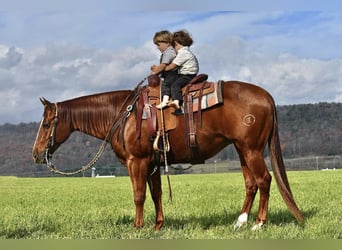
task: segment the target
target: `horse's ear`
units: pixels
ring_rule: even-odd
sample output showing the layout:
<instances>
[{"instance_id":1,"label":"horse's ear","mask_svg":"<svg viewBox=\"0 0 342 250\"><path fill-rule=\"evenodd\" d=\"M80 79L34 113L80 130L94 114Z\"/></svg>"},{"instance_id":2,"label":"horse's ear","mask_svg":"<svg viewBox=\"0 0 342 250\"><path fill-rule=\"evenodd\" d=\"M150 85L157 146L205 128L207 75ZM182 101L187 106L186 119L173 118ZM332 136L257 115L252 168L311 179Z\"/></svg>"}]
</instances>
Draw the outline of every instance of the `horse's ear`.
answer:
<instances>
[{"instance_id":1,"label":"horse's ear","mask_svg":"<svg viewBox=\"0 0 342 250\"><path fill-rule=\"evenodd\" d=\"M43 97L40 98L41 103L45 106L51 105L51 102L46 99Z\"/></svg>"}]
</instances>

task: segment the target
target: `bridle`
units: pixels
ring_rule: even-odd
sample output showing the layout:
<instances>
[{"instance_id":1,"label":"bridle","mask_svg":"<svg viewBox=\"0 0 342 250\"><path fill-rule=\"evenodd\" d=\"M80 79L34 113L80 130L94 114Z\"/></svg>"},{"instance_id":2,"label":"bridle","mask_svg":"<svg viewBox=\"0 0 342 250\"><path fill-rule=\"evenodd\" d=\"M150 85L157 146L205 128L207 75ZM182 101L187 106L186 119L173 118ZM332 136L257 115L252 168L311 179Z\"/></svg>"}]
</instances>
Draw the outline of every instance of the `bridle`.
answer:
<instances>
[{"instance_id":1,"label":"bridle","mask_svg":"<svg viewBox=\"0 0 342 250\"><path fill-rule=\"evenodd\" d=\"M44 157L48 166L49 167L53 167L53 166L50 160L52 156L52 155L50 152L52 147L54 146L55 142L55 137L58 120L59 120L58 115L58 106L56 102L55 104L55 113L53 121L53 125L49 138L48 137L48 142L45 149Z\"/></svg>"},{"instance_id":2,"label":"bridle","mask_svg":"<svg viewBox=\"0 0 342 250\"><path fill-rule=\"evenodd\" d=\"M119 119L120 115L115 118L113 122L111 128L107 134L100 147L98 151L91 161L88 164L73 172L66 172L59 170L52 164L51 160L52 156L51 149L56 144L55 137L56 131L59 118L58 115L58 105L59 104L55 103L55 113L52 126L53 126L45 149L44 157L48 168L51 172L64 175L74 175L85 171L91 168L97 161L100 157L104 151L107 144L109 140L113 137L114 133L120 125L124 126L126 120L130 115L134 105L139 97L140 91L140 86L146 79L145 77L136 87L133 92L134 94L133 98L131 102L122 113L122 121ZM125 100L122 104L119 110L119 114L120 114L132 95L128 95Z\"/></svg>"}]
</instances>

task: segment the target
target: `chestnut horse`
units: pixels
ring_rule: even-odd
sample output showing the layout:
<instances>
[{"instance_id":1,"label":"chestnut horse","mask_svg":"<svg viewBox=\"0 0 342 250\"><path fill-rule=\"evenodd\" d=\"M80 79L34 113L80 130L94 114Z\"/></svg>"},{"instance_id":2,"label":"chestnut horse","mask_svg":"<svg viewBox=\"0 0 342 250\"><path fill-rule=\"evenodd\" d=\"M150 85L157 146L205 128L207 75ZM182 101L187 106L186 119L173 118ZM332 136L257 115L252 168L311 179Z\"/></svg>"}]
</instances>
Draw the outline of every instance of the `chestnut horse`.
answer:
<instances>
[{"instance_id":1,"label":"chestnut horse","mask_svg":"<svg viewBox=\"0 0 342 250\"><path fill-rule=\"evenodd\" d=\"M198 145L200 155L205 159L212 157L229 144L233 144L238 152L245 184L246 193L245 198L240 214L234 227L236 230L246 223L258 189L260 193L259 205L256 222L252 229L259 229L266 223L267 219L271 177L264 160L263 153L268 143L272 169L281 195L290 211L298 221L303 222L304 218L298 208L291 192L284 165L279 140L276 107L273 99L270 94L260 87L247 83L235 81L229 81L222 84L222 91L223 103L202 112L202 125L197 127L197 116L194 112L195 127ZM161 195L162 195L160 169L155 169L155 155L151 141L149 128L146 120L141 122L141 134L138 140L136 134L136 112L129 112L136 102L138 90L130 90L116 91L85 96L56 103L52 103L45 99L40 99L45 108L33 150L33 158L36 163L46 163L46 155L51 155L70 135L74 131L79 131L109 142L119 161L125 164L132 182L136 212L134 222L134 227L138 228L143 226L143 214L147 183L148 183L156 211L155 224L156 231L163 227L164 220ZM185 136L184 116L177 116L177 125L176 129L169 131L170 150L167 156L169 164L190 162L189 148L185 140L179 140Z\"/></svg>"}]
</instances>

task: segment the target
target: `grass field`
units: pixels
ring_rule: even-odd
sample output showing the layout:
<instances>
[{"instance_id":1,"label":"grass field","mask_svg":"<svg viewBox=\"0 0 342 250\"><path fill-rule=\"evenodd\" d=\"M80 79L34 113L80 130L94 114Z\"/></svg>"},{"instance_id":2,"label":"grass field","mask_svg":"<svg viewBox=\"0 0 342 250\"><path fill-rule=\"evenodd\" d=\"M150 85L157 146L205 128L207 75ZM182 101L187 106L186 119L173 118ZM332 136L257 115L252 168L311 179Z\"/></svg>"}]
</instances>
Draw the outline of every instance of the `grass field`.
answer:
<instances>
[{"instance_id":1,"label":"grass field","mask_svg":"<svg viewBox=\"0 0 342 250\"><path fill-rule=\"evenodd\" d=\"M307 219L305 225L299 225L289 212L281 198L274 179L272 184L269 208L268 225L261 230L256 232L251 231L257 211L258 197L256 200L247 226L237 231L233 231L233 225L239 214L244 196L243 178L241 173L229 173L198 175L182 175L170 176L174 197L173 203L168 202L167 182L166 177L162 176L164 193L163 197L164 205L165 224L161 232L154 232L154 208L148 192L145 207L145 227L139 230L133 228L134 211L133 196L129 177L105 178L28 178L0 177L0 239L16 239L20 238L33 239L304 239L342 239L342 171L329 171L288 172L290 183L296 200L304 215Z\"/></svg>"}]
</instances>

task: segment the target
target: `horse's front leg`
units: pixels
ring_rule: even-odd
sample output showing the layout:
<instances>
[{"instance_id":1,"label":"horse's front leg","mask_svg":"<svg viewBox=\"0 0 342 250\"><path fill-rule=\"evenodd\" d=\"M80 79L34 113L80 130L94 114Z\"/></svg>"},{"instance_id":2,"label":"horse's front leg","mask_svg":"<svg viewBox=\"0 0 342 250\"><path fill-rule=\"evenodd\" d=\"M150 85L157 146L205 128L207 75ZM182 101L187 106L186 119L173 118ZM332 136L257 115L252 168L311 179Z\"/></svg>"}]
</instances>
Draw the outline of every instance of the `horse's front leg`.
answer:
<instances>
[{"instance_id":1,"label":"horse's front leg","mask_svg":"<svg viewBox=\"0 0 342 250\"><path fill-rule=\"evenodd\" d=\"M127 162L127 168L132 184L133 190L134 200L136 211L134 223L134 227L137 228L143 227L144 223L144 218L143 220L144 212L144 204L146 196L146 185L148 168L148 164L144 159L140 159L132 157Z\"/></svg>"},{"instance_id":2,"label":"horse's front leg","mask_svg":"<svg viewBox=\"0 0 342 250\"><path fill-rule=\"evenodd\" d=\"M155 225L155 230L160 230L164 223L164 219L162 205L162 190L161 185L160 168L155 168L151 165L150 169L148 178L147 178L151 194L155 207L156 216Z\"/></svg>"}]
</instances>

